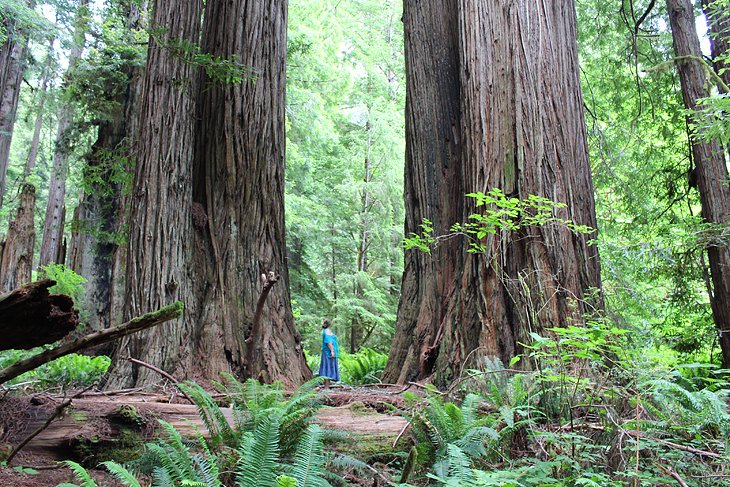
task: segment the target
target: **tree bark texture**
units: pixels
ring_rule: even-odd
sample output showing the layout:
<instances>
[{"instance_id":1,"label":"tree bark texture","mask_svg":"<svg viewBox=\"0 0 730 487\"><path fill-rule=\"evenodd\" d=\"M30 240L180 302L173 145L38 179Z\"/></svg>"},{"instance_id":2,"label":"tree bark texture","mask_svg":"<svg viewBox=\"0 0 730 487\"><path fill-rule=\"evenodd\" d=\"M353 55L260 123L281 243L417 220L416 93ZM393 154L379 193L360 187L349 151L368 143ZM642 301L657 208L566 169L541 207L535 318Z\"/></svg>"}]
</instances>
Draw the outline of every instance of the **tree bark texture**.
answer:
<instances>
[{"instance_id":1,"label":"tree bark texture","mask_svg":"<svg viewBox=\"0 0 730 487\"><path fill-rule=\"evenodd\" d=\"M16 23L13 19L3 18L0 20L8 34L8 39L0 48L0 207L2 207L5 190L7 173L9 162L10 148L16 117L23 70L23 62L28 40L16 27Z\"/></svg>"},{"instance_id":2,"label":"tree bark texture","mask_svg":"<svg viewBox=\"0 0 730 487\"><path fill-rule=\"evenodd\" d=\"M730 14L727 7L718 10L713 7L714 0L700 0L708 25L710 37L711 53L713 61L713 67L725 84L730 86L730 71L727 65L727 56L730 55ZM721 93L725 92L722 86L718 86Z\"/></svg>"},{"instance_id":3,"label":"tree bark texture","mask_svg":"<svg viewBox=\"0 0 730 487\"><path fill-rule=\"evenodd\" d=\"M23 187L15 219L10 222L5 241L0 252L0 292L8 292L31 281L35 239L34 214L36 200L35 187L27 182Z\"/></svg>"},{"instance_id":4,"label":"tree bark texture","mask_svg":"<svg viewBox=\"0 0 730 487\"><path fill-rule=\"evenodd\" d=\"M251 78L238 83L220 82L205 75L201 85L199 134L194 183L194 212L195 247L191 266L199 304L195 318L197 327L194 338L197 356L205 360L213 377L221 371L232 370L241 377L254 377L268 382L277 379L294 386L311 377L303 355L300 336L295 327L291 309L284 229L285 77L287 0L268 0L259 2L211 0L207 2L202 49L217 57L235 59L251 70ZM271 287L261 312L260 333L252 333L257 302L262 292L262 275L279 274L278 282Z\"/></svg>"},{"instance_id":5,"label":"tree bark texture","mask_svg":"<svg viewBox=\"0 0 730 487\"><path fill-rule=\"evenodd\" d=\"M700 197L703 219L712 224L727 225L730 214L730 188L728 184L728 173L723 150L718 142L704 142L693 138L691 142L692 154ZM723 242L709 242L707 250L713 289L710 298L713 317L718 332L724 369L730 367L730 246ZM701 57L702 53L695 26L693 6L690 0L666 0L676 55L681 58L686 56ZM709 96L705 87L707 80L703 66L695 60L689 59L677 62L684 103L688 110L698 110L697 99Z\"/></svg>"},{"instance_id":6,"label":"tree bark texture","mask_svg":"<svg viewBox=\"0 0 730 487\"><path fill-rule=\"evenodd\" d=\"M195 317L194 301L188 273L191 238L192 170L194 150L197 83L196 69L169 46L184 43L195 45L199 37L202 1L169 2L159 0L154 3L151 28L157 34L151 38L141 94L136 168L129 220L129 234L124 315L128 318L159 308L174 300L181 300L187 304L184 317L154 329L120 340L116 346L107 388L121 388L155 383L160 378L153 372L125 360L130 356L156 366L175 376L193 378L209 364L192 354L196 340L195 331L192 327Z\"/></svg>"},{"instance_id":7,"label":"tree bark texture","mask_svg":"<svg viewBox=\"0 0 730 487\"><path fill-rule=\"evenodd\" d=\"M466 193L500 188L508 197L525 198L532 194L568 204L557 216L596 228L592 181L589 168L577 56L574 2L555 1L459 0L444 2L404 2L407 71L406 234L417 232L423 217L434 222L434 235L446 234L453 223L467 221L468 215L480 211L464 198ZM522 350L518 343L528 341L528 332L542 332L546 327L580 323L593 305L587 301L590 288L600 289L599 262L596 248L588 245L589 236L575 234L562 225L552 224L486 236L484 253L468 253L466 243L453 238L437 246L430 256L413 250L407 252L396 334L384 380L388 381L430 378L443 385L458 375L464 366L477 366L483 357L497 357L506 362Z\"/></svg>"},{"instance_id":8,"label":"tree bark texture","mask_svg":"<svg viewBox=\"0 0 730 487\"><path fill-rule=\"evenodd\" d=\"M66 207L65 208L66 182L68 174L68 168L71 130L75 115L74 107L70 104L64 104L60 109L55 143L52 161L52 167L48 193L48 198L39 257L39 267L53 263L64 264L65 253L63 249L63 241ZM80 0L77 9L74 32L74 44L71 49L68 60L70 71L77 64L81 57L85 44L84 37L89 24L88 0Z\"/></svg>"},{"instance_id":9,"label":"tree bark texture","mask_svg":"<svg viewBox=\"0 0 730 487\"><path fill-rule=\"evenodd\" d=\"M49 293L48 289L57 283L52 280L42 280L27 285L0 296L0 350L17 349L29 349L39 346L52 343L64 337L78 326L78 314L73 308L73 300L68 296ZM6 380L0 379L0 384Z\"/></svg>"}]
</instances>

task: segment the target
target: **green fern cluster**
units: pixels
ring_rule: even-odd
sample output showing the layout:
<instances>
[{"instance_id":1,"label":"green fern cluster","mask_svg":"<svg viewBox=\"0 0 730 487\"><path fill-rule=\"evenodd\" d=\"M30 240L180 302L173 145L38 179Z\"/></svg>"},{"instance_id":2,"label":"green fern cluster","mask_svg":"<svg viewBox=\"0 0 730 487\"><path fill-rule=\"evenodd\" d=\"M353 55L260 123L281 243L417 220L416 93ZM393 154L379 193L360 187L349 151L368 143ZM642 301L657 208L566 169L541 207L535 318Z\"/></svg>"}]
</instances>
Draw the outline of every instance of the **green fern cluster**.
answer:
<instances>
[{"instance_id":1,"label":"green fern cluster","mask_svg":"<svg viewBox=\"0 0 730 487\"><path fill-rule=\"evenodd\" d=\"M431 467L436 476L449 477L451 471L471 467L473 461L486 458L489 454L492 446L499 442L500 436L495 428L496 424L493 418L478 411L484 399L474 394L467 395L460 407L451 402L444 401L440 394L430 393L423 404L414 394L406 394L405 398L410 407L404 414L409 420L416 440L416 455L421 465Z\"/></svg>"},{"instance_id":2,"label":"green fern cluster","mask_svg":"<svg viewBox=\"0 0 730 487\"><path fill-rule=\"evenodd\" d=\"M339 359L342 382L353 385L358 385L375 383L379 382L386 365L388 357L387 354L381 353L369 348L363 348L354 354L342 354Z\"/></svg>"},{"instance_id":3,"label":"green fern cluster","mask_svg":"<svg viewBox=\"0 0 730 487\"><path fill-rule=\"evenodd\" d=\"M170 423L160 421L164 436L158 442L147 444L145 454L136 465L152 465L149 469L137 468L128 469L114 462L107 462L103 464L112 475L126 485L139 487L139 476L151 477L153 486L219 487L225 485L268 487L290 486L295 487L318 487L331 485L327 479L339 477L326 471L328 458L323 449L323 430L311 421L321 401L315 390L318 380L307 383L287 398L282 385L264 386L252 380L242 384L228 375L219 386L231 392L233 403L230 416L222 409L209 393L191 381L179 386L195 403L209 433L207 439L200 431L196 431L196 442L188 443ZM96 487L94 481L84 467L72 462L65 462L85 487Z\"/></svg>"}]
</instances>

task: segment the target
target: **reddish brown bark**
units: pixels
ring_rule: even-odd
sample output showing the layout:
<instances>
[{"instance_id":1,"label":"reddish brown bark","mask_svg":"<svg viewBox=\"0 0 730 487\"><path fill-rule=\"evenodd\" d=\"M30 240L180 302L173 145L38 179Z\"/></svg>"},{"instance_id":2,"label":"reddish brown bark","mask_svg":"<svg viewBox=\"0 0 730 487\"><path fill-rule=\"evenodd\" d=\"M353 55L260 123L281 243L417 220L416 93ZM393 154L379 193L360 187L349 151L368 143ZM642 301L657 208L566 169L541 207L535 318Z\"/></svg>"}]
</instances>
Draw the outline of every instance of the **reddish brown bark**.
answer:
<instances>
[{"instance_id":1,"label":"reddish brown bark","mask_svg":"<svg viewBox=\"0 0 730 487\"><path fill-rule=\"evenodd\" d=\"M694 59L702 56L700 45L695 27L693 6L690 0L666 0L676 55L683 60L677 63L684 103L689 110L698 110L697 100L709 96L706 87L706 74L700 62ZM718 142L706 142L692 138L692 155L700 198L703 218L711 224L727 225L730 214L730 188L728 184L728 173L723 150ZM707 250L712 284L710 299L714 322L718 331L723 367L730 368L730 248L726 243L709 241Z\"/></svg>"},{"instance_id":2,"label":"reddish brown bark","mask_svg":"<svg viewBox=\"0 0 730 487\"><path fill-rule=\"evenodd\" d=\"M31 281L35 239L34 216L35 203L36 199L35 188L32 184L26 183L23 187L20 197L16 217L10 222L5 241L0 252L0 292L10 291Z\"/></svg>"},{"instance_id":3,"label":"reddish brown bark","mask_svg":"<svg viewBox=\"0 0 730 487\"><path fill-rule=\"evenodd\" d=\"M24 33L17 28L17 23L14 19L0 18L8 37L5 43L0 46L0 207L2 207L5 190L11 143L17 111L23 71L23 61L28 41Z\"/></svg>"},{"instance_id":4,"label":"reddish brown bark","mask_svg":"<svg viewBox=\"0 0 730 487\"><path fill-rule=\"evenodd\" d=\"M423 217L434 221L434 234L446 234L452 223L465 221L476 209L465 201L465 193L501 188L510 197L524 198L533 194L568 204L560 216L595 228L595 211L586 145L578 70L574 3L557 1L462 0L447 2L435 1L404 3L407 77L406 233L417 232ZM466 243L449 240L430 256L408 251L396 334L384 380L389 381L431 377L438 384L448 383L465 366L475 366L485 356L497 356L505 362L520 351L529 331L541 332L546 327L580 322L591 305L586 302L588 289L600 287L597 249L587 245L588 235L576 235L559 224L499 233L486 239L486 253L468 254Z\"/></svg>"},{"instance_id":5,"label":"reddish brown bark","mask_svg":"<svg viewBox=\"0 0 730 487\"><path fill-rule=\"evenodd\" d=\"M195 135L196 95L196 68L167 46L178 43L195 44L199 36L202 1L168 2L157 0L154 5L150 28L158 34L150 40L145 74L141 90L137 160L130 213L124 315L129 318L157 309L175 300L182 300L187 305L183 317L146 332L120 340L116 347L107 388L120 388L157 382L159 378L153 371L135 365L125 360L130 356L156 366L177 377L193 377L208 365L190 352L196 343L195 324L195 304L188 273L191 238L192 170Z\"/></svg>"},{"instance_id":6,"label":"reddish brown bark","mask_svg":"<svg viewBox=\"0 0 730 487\"><path fill-rule=\"evenodd\" d=\"M254 377L266 381L278 379L292 386L312 377L303 355L300 337L294 325L291 309L284 229L285 75L287 0L270 0L258 2L212 0L207 2L202 48L217 57L233 58L249 69L251 77L239 83L224 83L205 77L201 86L199 134L194 187L196 245L192 267L195 275L196 295L200 301L196 353L205 358L211 375L229 369L244 377ZM263 286L260 275L278 274L278 282L270 288L262 309L260 326L254 331L256 309ZM245 332L250 329L253 334L245 341Z\"/></svg>"}]
</instances>

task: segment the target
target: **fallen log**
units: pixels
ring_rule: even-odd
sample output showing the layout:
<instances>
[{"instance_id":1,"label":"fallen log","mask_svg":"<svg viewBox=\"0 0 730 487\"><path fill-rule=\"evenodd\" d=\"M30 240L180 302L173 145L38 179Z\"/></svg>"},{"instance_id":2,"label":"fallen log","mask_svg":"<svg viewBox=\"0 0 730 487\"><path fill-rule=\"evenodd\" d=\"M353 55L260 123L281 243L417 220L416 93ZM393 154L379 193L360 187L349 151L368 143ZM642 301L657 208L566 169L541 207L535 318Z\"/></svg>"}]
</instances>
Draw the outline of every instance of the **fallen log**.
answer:
<instances>
[{"instance_id":1,"label":"fallen log","mask_svg":"<svg viewBox=\"0 0 730 487\"><path fill-rule=\"evenodd\" d=\"M47 290L56 284L54 280L46 279L23 286L0 296L0 350L17 349L29 349L39 346L52 343L64 337L76 328L79 322L78 311L73 309L73 301L68 295L52 294Z\"/></svg>"},{"instance_id":2,"label":"fallen log","mask_svg":"<svg viewBox=\"0 0 730 487\"><path fill-rule=\"evenodd\" d=\"M21 360L4 369L0 370L0 385L24 373L52 360L77 351L111 341L155 326L178 317L182 315L184 306L182 302L178 301L158 310L133 319L121 325L93 333L51 349L42 352L26 359Z\"/></svg>"}]
</instances>

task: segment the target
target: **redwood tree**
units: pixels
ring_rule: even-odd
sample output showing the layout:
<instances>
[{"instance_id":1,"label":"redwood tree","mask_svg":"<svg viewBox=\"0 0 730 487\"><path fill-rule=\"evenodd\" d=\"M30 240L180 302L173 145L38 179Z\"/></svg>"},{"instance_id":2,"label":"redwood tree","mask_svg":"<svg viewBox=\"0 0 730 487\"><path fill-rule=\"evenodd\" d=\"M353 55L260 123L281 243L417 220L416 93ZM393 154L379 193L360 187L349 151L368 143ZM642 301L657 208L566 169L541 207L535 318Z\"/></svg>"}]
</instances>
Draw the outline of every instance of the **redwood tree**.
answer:
<instances>
[{"instance_id":1,"label":"redwood tree","mask_svg":"<svg viewBox=\"0 0 730 487\"><path fill-rule=\"evenodd\" d=\"M667 0L667 5L674 44L684 103L688 110L698 110L697 100L708 96L705 71L701 59L702 54L699 40L695 27L693 4L690 0ZM730 217L730 188L728 184L728 172L723 150L720 144L714 141L703 141L693 137L691 144L691 152L701 204L703 218L710 224L727 225ZM710 302L722 352L723 368L730 368L730 246L723 240L707 242L707 249L712 285L710 290Z\"/></svg>"},{"instance_id":2,"label":"redwood tree","mask_svg":"<svg viewBox=\"0 0 730 487\"><path fill-rule=\"evenodd\" d=\"M165 25L162 38L151 41L141 104L139 147L131 215L127 279L127 317L140 314L179 298L186 304L184 319L123 340L115 353L109 387L138 386L158 381L158 377L125 361L127 355L153 364L179 377L214 379L223 371L267 381L279 379L293 386L310 377L292 318L285 254L284 223L284 104L287 0L257 2L209 0L206 5L202 50L210 56L195 56L206 72L200 79L188 53L197 50L200 3L156 2L152 30Z\"/></svg>"},{"instance_id":3,"label":"redwood tree","mask_svg":"<svg viewBox=\"0 0 730 487\"><path fill-rule=\"evenodd\" d=\"M184 377L194 364L199 368L205 365L189 352L196 338L192 327L194 309L188 274L188 258L191 243L192 165L194 152L197 79L195 67L171 48L170 44L198 42L203 1L172 2L157 0L154 5L150 27L156 34L150 41L139 109L139 129L136 167L130 214L124 316L130 318L155 310L179 299L187 304L183 318L167 323L149 331L122 339L116 346L108 387L124 387L156 382L160 378L146 368L138 368L125 360L129 356L152 363L172 374Z\"/></svg>"},{"instance_id":4,"label":"redwood tree","mask_svg":"<svg viewBox=\"0 0 730 487\"><path fill-rule=\"evenodd\" d=\"M28 43L28 39L19 27L15 19L0 17L1 21L8 37L0 47L0 206L2 206L5 189L11 142L16 116L23 71L23 62ZM30 8L35 4L31 1Z\"/></svg>"},{"instance_id":5,"label":"redwood tree","mask_svg":"<svg viewBox=\"0 0 730 487\"><path fill-rule=\"evenodd\" d=\"M465 193L499 188L509 197L526 198L532 194L568 204L557 216L596 228L593 188L589 169L577 57L575 8L572 1L544 0L464 0L415 2L406 0L404 6L407 84L406 233L417 232L424 217L434 222L434 233L445 234L452 223L466 221L467 216L479 210L465 200ZM526 341L528 331L542 332L546 327L582 322L590 306L589 289L600 289L599 263L596 248L588 245L589 235L575 234L563 225L556 224L499 232L484 239L484 253L468 253L466 243L450 239L430 256L412 251L407 254L396 334L384 380L424 379L430 376L440 385L453 379L464 366L472 366L484 356L496 356L506 361L521 351L518 343Z\"/></svg>"},{"instance_id":6,"label":"redwood tree","mask_svg":"<svg viewBox=\"0 0 730 487\"><path fill-rule=\"evenodd\" d=\"M242 80L221 79L209 70L201 85L199 139L196 159L193 215L196 237L192 269L200 304L197 318L200 322L199 353L206 360L211 374L230 369L241 375L266 380L281 379L290 384L297 384L310 377L292 316L284 234L285 80L287 0L245 1L208 0L207 4L202 49L217 58L238 60ZM262 288L261 276L270 272L280 276L269 292L259 320L254 317Z\"/></svg>"}]
</instances>

